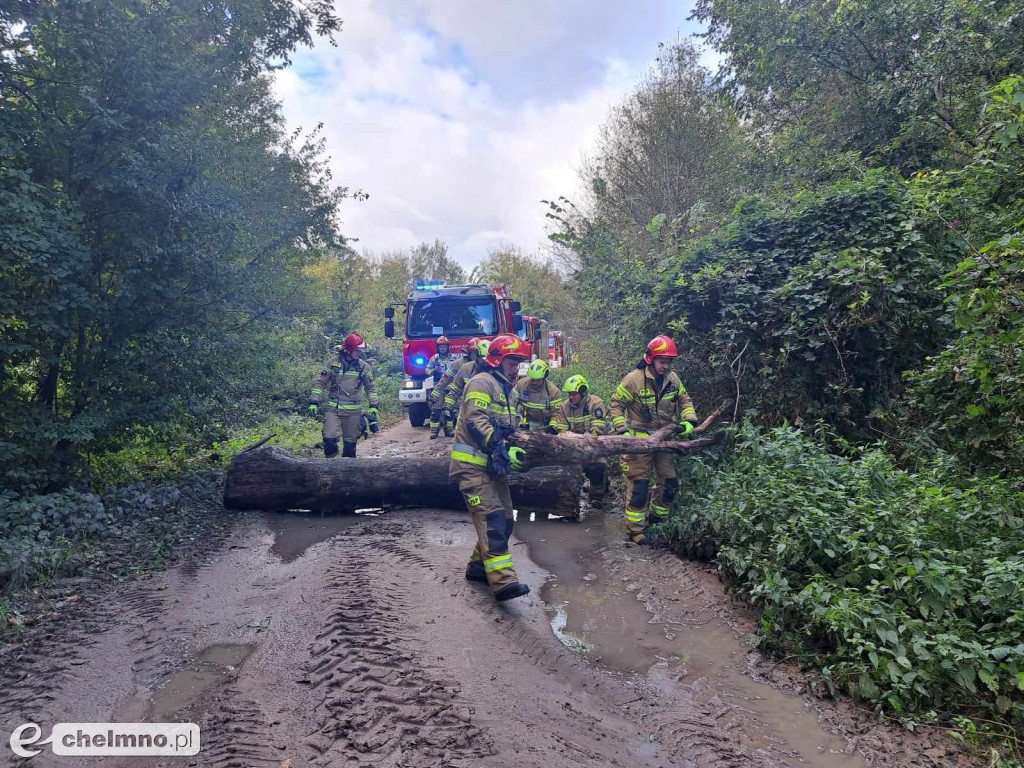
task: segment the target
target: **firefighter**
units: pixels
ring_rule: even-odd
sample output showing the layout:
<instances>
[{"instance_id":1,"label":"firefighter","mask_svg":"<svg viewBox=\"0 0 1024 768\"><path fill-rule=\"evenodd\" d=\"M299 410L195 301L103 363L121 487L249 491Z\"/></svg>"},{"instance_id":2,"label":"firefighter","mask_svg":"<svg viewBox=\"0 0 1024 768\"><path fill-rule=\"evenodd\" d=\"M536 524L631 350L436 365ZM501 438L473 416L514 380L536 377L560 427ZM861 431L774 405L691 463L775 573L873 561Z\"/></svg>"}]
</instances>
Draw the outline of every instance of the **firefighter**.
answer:
<instances>
[{"instance_id":1,"label":"firefighter","mask_svg":"<svg viewBox=\"0 0 1024 768\"><path fill-rule=\"evenodd\" d=\"M439 386L447 374L449 380L443 383L445 387L450 383L455 368L459 361L450 351L450 344L448 338L442 335L436 339L437 353L431 357L427 364L426 369L427 374L433 377L434 383L428 401L430 408L430 439L436 439L442 426L443 389ZM444 420L445 436L451 436L450 427Z\"/></svg>"},{"instance_id":2,"label":"firefighter","mask_svg":"<svg viewBox=\"0 0 1024 768\"><path fill-rule=\"evenodd\" d=\"M588 383L582 375L573 375L566 380L563 390L567 398L552 418L551 425L557 433L567 431L580 434L605 435L608 430L608 410L601 399L590 393ZM593 507L600 508L608 488L608 469L606 460L602 458L583 468L589 482L589 497Z\"/></svg>"},{"instance_id":3,"label":"firefighter","mask_svg":"<svg viewBox=\"0 0 1024 768\"><path fill-rule=\"evenodd\" d=\"M462 364L446 391L445 398L445 410L451 415L458 414L462 397L469 380L475 375L488 369L485 360L491 342L487 339L475 339L476 344L467 348L468 361Z\"/></svg>"},{"instance_id":4,"label":"firefighter","mask_svg":"<svg viewBox=\"0 0 1024 768\"><path fill-rule=\"evenodd\" d=\"M679 356L676 346L670 336L658 335L650 342L642 359L618 386L611 400L612 425L617 433L642 438L668 424L677 424L683 436L692 434L697 417L693 404L677 374L671 370L673 360ZM628 539L638 544L646 544L645 530L648 522L648 503L653 521L661 521L668 516L668 507L678 491L674 460L670 454L660 453L651 455L632 455L623 459L622 469L627 478L627 500L625 512ZM655 484L652 490L650 478L653 471Z\"/></svg>"},{"instance_id":5,"label":"firefighter","mask_svg":"<svg viewBox=\"0 0 1024 768\"><path fill-rule=\"evenodd\" d=\"M556 385L548 380L549 368L548 362L539 358L530 363L526 377L518 382L515 387L516 407L522 418L522 425L528 427L530 431L547 431L553 433L557 431L550 426L551 419L562 405L563 401L561 392Z\"/></svg>"},{"instance_id":6,"label":"firefighter","mask_svg":"<svg viewBox=\"0 0 1024 768\"><path fill-rule=\"evenodd\" d=\"M506 334L493 339L485 358L485 368L469 380L460 410L451 456L450 477L456 478L477 532L478 540L465 572L468 580L488 583L496 600L500 602L529 594L529 587L518 581L509 547L509 541L514 523L508 476L510 470L521 469L525 450L508 445L507 438L516 428L518 419L513 402L514 383L520 362L529 359L529 346L516 335Z\"/></svg>"},{"instance_id":7,"label":"firefighter","mask_svg":"<svg viewBox=\"0 0 1024 768\"><path fill-rule=\"evenodd\" d=\"M317 383L313 387L308 408L310 415L317 416L322 399L326 399L326 411L323 429L323 444L325 457L330 458L337 456L339 439L343 441L342 456L354 458L356 454L356 443L361 433L360 422L363 412L363 397L364 391L369 401L367 416L370 432L378 431L379 400L369 364L362 359L366 349L365 339L360 335L353 332L337 347L338 359L322 370Z\"/></svg>"}]
</instances>

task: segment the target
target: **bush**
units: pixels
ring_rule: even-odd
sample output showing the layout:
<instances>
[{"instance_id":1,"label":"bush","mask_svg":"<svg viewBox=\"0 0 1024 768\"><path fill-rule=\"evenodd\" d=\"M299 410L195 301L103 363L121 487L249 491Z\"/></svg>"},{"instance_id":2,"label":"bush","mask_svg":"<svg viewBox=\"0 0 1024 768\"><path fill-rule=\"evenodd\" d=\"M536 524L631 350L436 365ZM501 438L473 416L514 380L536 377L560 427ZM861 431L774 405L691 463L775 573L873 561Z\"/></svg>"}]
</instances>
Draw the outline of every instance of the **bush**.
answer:
<instances>
[{"instance_id":1,"label":"bush","mask_svg":"<svg viewBox=\"0 0 1024 768\"><path fill-rule=\"evenodd\" d=\"M825 683L901 714L924 710L981 710L1019 726L1024 725L1024 564L1020 543L1024 527L1024 491L1004 480L963 475L951 458L937 458L914 473L899 469L890 454L878 447L855 450L842 441L832 444L850 455L829 455L824 444L787 425L768 431L748 424L738 428L733 449L717 472L700 458L685 461L693 491L687 507L677 510L665 526L677 548L708 534L718 541L718 569L745 595L762 608L761 635L764 646L793 649L820 665Z\"/></svg>"}]
</instances>

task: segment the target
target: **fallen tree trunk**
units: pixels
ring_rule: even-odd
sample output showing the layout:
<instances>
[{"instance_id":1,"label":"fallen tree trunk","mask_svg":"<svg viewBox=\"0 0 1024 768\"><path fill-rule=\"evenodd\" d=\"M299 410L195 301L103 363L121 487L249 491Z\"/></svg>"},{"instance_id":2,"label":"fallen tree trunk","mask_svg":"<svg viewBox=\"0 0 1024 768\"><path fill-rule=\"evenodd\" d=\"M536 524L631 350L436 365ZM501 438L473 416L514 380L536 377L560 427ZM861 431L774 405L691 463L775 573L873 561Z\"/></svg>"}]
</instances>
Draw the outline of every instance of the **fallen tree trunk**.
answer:
<instances>
[{"instance_id":1,"label":"fallen tree trunk","mask_svg":"<svg viewBox=\"0 0 1024 768\"><path fill-rule=\"evenodd\" d=\"M445 458L380 458L302 459L277 447L245 451L234 458L228 468L225 485L224 506L228 509L280 511L292 509L328 509L340 511L382 507L419 506L464 509L465 505L456 483L448 477L449 460ZM578 514L583 477L578 467L547 467L510 475L512 499L517 509L546 511L556 515L573 516Z\"/></svg>"},{"instance_id":2,"label":"fallen tree trunk","mask_svg":"<svg viewBox=\"0 0 1024 768\"><path fill-rule=\"evenodd\" d=\"M728 399L703 422L693 430L694 439L683 441L672 441L668 440L678 431L677 425L671 424L656 431L646 438L641 438L612 435L599 436L564 433L556 435L518 430L509 437L509 444L523 448L526 452L523 464L525 470L545 466L585 466L600 458L624 454L645 454L665 452L682 453L717 443L720 436L698 437L712 428L733 403Z\"/></svg>"}]
</instances>

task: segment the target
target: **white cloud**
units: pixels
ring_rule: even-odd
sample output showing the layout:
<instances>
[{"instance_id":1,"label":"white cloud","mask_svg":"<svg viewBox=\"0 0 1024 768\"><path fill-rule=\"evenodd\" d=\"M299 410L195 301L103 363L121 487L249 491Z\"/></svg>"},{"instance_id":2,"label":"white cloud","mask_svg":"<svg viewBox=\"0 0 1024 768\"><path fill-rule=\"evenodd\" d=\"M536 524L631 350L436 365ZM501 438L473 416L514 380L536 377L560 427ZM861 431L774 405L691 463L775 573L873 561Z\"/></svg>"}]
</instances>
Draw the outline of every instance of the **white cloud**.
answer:
<instances>
[{"instance_id":1,"label":"white cloud","mask_svg":"<svg viewBox=\"0 0 1024 768\"><path fill-rule=\"evenodd\" d=\"M295 57L294 67L277 75L277 92L290 123L310 128L322 121L336 181L369 192L369 201L345 203L343 231L371 250L402 248L438 238L447 242L453 256L471 268L492 246L511 241L530 251L544 243L544 209L538 200L575 191L575 166L592 143L609 107L621 99L653 56L658 39L675 39L679 28L643 30L650 21L685 12L670 3L631 5L616 3L548 2L488 3L416 0L378 4L365 0L339 7L345 23L336 48L323 45ZM639 39L628 52L620 42ZM635 16L649 5L647 17Z\"/></svg>"}]
</instances>

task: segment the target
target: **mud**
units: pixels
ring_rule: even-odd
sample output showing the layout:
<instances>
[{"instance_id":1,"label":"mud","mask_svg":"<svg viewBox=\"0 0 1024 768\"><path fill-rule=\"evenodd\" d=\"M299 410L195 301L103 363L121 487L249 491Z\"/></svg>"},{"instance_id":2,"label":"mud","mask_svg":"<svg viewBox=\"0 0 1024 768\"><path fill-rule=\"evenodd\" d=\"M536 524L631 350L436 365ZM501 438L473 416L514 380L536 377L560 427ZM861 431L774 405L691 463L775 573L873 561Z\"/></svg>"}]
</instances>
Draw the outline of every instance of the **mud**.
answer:
<instances>
[{"instance_id":1,"label":"mud","mask_svg":"<svg viewBox=\"0 0 1024 768\"><path fill-rule=\"evenodd\" d=\"M757 617L730 601L709 569L624 542L618 506L603 514L590 512L582 523L520 518L512 551L521 577L533 590L529 597L498 606L485 586L467 583L461 575L475 536L467 514L428 508L343 517L237 515L233 531L202 560L102 590L63 607L56 618L34 628L18 651L0 657L2 761L11 761L6 735L23 722L39 722L46 737L55 722L191 721L200 724L203 748L189 766L370 766L683 766L691 768L782 766L897 768L973 765L956 743L943 737L911 734L878 723L849 703L808 697L800 671L759 655L750 644ZM359 446L362 455L441 454L451 440L427 441L427 432L401 423ZM184 760L151 758L130 763L101 758L58 758L44 750L32 766L184 765Z\"/></svg>"}]
</instances>

